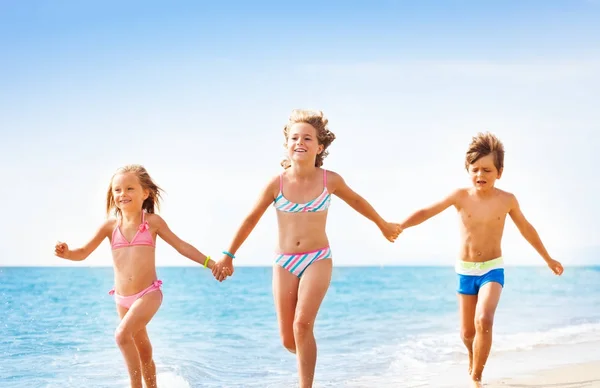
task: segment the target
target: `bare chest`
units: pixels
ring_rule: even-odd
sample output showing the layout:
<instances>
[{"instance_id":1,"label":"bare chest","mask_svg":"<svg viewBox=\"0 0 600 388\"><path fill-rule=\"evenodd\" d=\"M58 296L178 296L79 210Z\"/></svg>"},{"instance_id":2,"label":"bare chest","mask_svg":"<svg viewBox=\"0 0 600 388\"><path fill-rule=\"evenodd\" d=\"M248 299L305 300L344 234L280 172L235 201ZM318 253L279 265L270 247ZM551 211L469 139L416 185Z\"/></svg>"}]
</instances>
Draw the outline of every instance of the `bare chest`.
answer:
<instances>
[{"instance_id":1,"label":"bare chest","mask_svg":"<svg viewBox=\"0 0 600 388\"><path fill-rule=\"evenodd\" d=\"M317 184L319 183L310 184L289 183L283 187L281 193L285 199L291 202L303 204L312 201L316 198L323 194L326 189L323 184Z\"/></svg>"},{"instance_id":2,"label":"bare chest","mask_svg":"<svg viewBox=\"0 0 600 388\"><path fill-rule=\"evenodd\" d=\"M474 201L464 205L459 211L461 220L464 225L469 228L486 227L503 226L508 212L507 206L501 202L497 201Z\"/></svg>"}]
</instances>

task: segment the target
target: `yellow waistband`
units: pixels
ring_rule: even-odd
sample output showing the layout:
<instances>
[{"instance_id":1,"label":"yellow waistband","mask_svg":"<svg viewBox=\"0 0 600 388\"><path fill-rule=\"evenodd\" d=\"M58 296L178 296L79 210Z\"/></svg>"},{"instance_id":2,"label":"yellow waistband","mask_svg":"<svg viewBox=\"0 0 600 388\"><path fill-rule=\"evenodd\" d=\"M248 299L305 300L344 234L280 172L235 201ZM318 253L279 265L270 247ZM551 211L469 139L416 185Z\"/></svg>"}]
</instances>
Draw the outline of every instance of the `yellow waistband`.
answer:
<instances>
[{"instance_id":1,"label":"yellow waistband","mask_svg":"<svg viewBox=\"0 0 600 388\"><path fill-rule=\"evenodd\" d=\"M483 262L474 262L458 261L456 266L466 270L471 269L479 269L483 270L493 268L498 268L503 267L503 257L498 257L498 258Z\"/></svg>"}]
</instances>

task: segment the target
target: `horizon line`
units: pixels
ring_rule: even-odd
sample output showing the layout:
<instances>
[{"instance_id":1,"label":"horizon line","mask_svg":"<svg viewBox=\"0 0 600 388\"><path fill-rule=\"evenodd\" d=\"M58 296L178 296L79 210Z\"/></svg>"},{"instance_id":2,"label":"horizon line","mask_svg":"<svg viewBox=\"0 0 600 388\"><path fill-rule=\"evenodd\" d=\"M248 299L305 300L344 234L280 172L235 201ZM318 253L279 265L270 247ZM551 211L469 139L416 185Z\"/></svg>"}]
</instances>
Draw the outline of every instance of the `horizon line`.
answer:
<instances>
[{"instance_id":1,"label":"horizon line","mask_svg":"<svg viewBox=\"0 0 600 388\"><path fill-rule=\"evenodd\" d=\"M332 268L371 268L394 267L454 267L454 264L383 264L379 265L373 264L371 265L336 265ZM87 265L89 266L74 265L0 265L0 269L5 268L113 268L113 265ZM197 268L204 269L201 265L157 265L156 268ZM539 264L509 264L504 266L505 268L512 267L521 267L525 268L538 267L546 267L545 263ZM580 263L565 265L563 267L600 267L600 262L596 263ZM249 265L238 265L234 268L272 268L274 265Z\"/></svg>"}]
</instances>

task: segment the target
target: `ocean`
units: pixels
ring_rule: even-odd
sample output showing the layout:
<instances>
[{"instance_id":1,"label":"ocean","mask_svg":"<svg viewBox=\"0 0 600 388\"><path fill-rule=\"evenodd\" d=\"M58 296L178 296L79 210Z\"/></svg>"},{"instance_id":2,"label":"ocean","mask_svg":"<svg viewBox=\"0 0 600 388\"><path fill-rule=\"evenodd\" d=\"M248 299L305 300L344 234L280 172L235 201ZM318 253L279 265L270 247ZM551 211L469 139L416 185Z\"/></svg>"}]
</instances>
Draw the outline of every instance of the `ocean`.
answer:
<instances>
[{"instance_id":1,"label":"ocean","mask_svg":"<svg viewBox=\"0 0 600 388\"><path fill-rule=\"evenodd\" d=\"M332 282L317 319L315 330L319 351L314 387L460 387L467 378L466 351L460 339L454 273L452 267L334 267ZM208 270L196 267L162 267L157 270L163 282L164 303L148 327L161 387L296 387L296 358L281 347L272 297L270 267L238 267L233 277L222 283L216 282ZM114 340L114 331L118 323L114 302L108 292L112 286L112 268L83 267L0 267L0 388L45 387L127 387L128 379L124 363ZM493 346L484 377L491 378L529 372L546 367L600 358L600 267L567 267L562 277L556 277L547 267L507 267L505 288L496 314Z\"/></svg>"}]
</instances>

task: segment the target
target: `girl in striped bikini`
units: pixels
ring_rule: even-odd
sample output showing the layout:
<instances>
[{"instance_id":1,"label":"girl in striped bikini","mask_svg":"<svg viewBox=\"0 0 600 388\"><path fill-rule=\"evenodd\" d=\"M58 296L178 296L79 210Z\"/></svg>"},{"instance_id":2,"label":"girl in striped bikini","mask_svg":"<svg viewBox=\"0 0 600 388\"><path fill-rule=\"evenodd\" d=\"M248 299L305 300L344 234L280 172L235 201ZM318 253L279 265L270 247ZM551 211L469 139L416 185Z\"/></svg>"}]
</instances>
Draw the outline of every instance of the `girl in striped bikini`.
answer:
<instances>
[{"instance_id":1,"label":"girl in striped bikini","mask_svg":"<svg viewBox=\"0 0 600 388\"><path fill-rule=\"evenodd\" d=\"M220 281L233 274L233 260L236 252L247 238L269 206L276 208L279 228L278 248L273 271L273 292L283 346L297 355L299 372L300 388L312 387L317 353L317 349L313 332L314 323L320 306L329 286L332 270L332 254L326 233L326 220L333 193L358 212L375 223L389 241L394 242L401 231L400 225L386 222L366 200L352 190L337 173L321 168L329 146L336 137L327 127L328 121L321 112L294 110L284 128L285 144L289 157L281 163L285 172L272 178L262 192L256 204L237 231L228 251L223 252L224 256L213 268L213 275Z\"/></svg>"}]
</instances>

